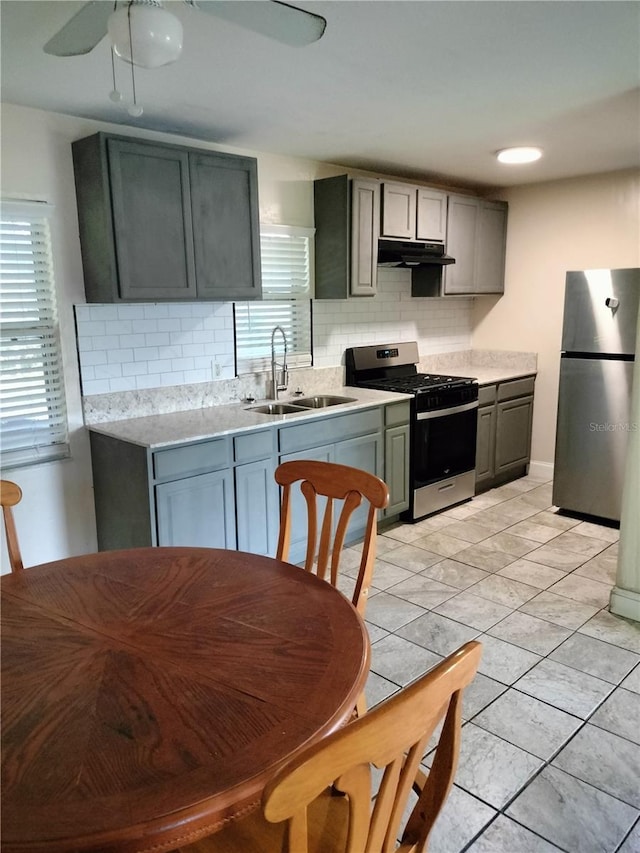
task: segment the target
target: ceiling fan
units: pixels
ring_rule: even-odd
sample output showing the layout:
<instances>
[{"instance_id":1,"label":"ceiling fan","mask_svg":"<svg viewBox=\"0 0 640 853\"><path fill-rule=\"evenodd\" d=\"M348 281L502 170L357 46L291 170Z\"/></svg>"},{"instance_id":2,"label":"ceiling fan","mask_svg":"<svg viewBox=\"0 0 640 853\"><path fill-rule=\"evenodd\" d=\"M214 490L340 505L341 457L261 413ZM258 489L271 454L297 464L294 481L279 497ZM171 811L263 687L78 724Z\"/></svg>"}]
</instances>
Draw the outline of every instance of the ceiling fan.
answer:
<instances>
[{"instance_id":1,"label":"ceiling fan","mask_svg":"<svg viewBox=\"0 0 640 853\"><path fill-rule=\"evenodd\" d=\"M159 67L174 61L179 57L182 47L182 25L178 18L162 6L158 0L126 0L122 2L108 2L104 0L89 0L44 46L45 53L63 57L87 54L109 33L114 51L119 57L133 64L148 68ZM260 0L254 3L243 0L183 0L191 8L235 23L245 28L291 46L304 46L320 39L327 25L324 18L278 0Z\"/></svg>"}]
</instances>

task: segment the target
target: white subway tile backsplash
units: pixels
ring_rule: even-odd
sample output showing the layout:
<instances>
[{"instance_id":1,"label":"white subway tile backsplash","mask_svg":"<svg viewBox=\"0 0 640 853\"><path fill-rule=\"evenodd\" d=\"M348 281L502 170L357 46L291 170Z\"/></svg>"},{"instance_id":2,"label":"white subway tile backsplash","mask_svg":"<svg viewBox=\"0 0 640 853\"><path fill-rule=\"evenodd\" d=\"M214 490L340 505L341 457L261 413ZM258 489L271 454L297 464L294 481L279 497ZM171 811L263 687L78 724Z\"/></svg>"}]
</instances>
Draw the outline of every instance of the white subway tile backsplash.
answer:
<instances>
[{"instance_id":1,"label":"white subway tile backsplash","mask_svg":"<svg viewBox=\"0 0 640 853\"><path fill-rule=\"evenodd\" d=\"M200 382L211 381L211 372L206 370L200 369L196 369L192 370L185 370L184 373L186 383L193 383Z\"/></svg>"},{"instance_id":2,"label":"white subway tile backsplash","mask_svg":"<svg viewBox=\"0 0 640 853\"><path fill-rule=\"evenodd\" d=\"M129 348L121 349L109 351L107 354L107 361L110 363L120 363L133 361L134 356L133 349Z\"/></svg>"},{"instance_id":3,"label":"white subway tile backsplash","mask_svg":"<svg viewBox=\"0 0 640 853\"><path fill-rule=\"evenodd\" d=\"M119 346L123 348L132 348L136 349L145 346L145 336L142 334L132 334L130 335L120 335Z\"/></svg>"},{"instance_id":4,"label":"white subway tile backsplash","mask_svg":"<svg viewBox=\"0 0 640 853\"><path fill-rule=\"evenodd\" d=\"M106 333L106 324L107 323L89 320L78 323L78 338L93 337L103 335Z\"/></svg>"},{"instance_id":5,"label":"white subway tile backsplash","mask_svg":"<svg viewBox=\"0 0 640 853\"><path fill-rule=\"evenodd\" d=\"M109 379L122 377L122 369L121 364L107 364L105 365L97 365L93 368L95 379Z\"/></svg>"},{"instance_id":6,"label":"white subway tile backsplash","mask_svg":"<svg viewBox=\"0 0 640 853\"><path fill-rule=\"evenodd\" d=\"M175 332L180 331L181 325L179 318L163 318L158 320L157 326L158 332Z\"/></svg>"},{"instance_id":7,"label":"white subway tile backsplash","mask_svg":"<svg viewBox=\"0 0 640 853\"><path fill-rule=\"evenodd\" d=\"M171 345L172 340L170 332L163 332L153 331L145 334L145 343L147 347L156 347L154 346L162 347Z\"/></svg>"},{"instance_id":8,"label":"white subway tile backsplash","mask_svg":"<svg viewBox=\"0 0 640 853\"><path fill-rule=\"evenodd\" d=\"M83 396L126 390L147 389L235 378L233 303L150 303L146 304L80 305L75 308ZM344 300L315 300L313 304L313 332L314 366L333 367L343 364L345 348L351 346L417 339L421 355L470 349L473 299L469 298L414 298L410 296L410 272L402 269L378 269L378 291L375 297Z\"/></svg>"},{"instance_id":9,"label":"white subway tile backsplash","mask_svg":"<svg viewBox=\"0 0 640 853\"><path fill-rule=\"evenodd\" d=\"M99 350L91 350L87 351L80 351L80 364L82 370L92 365L105 364L108 362L108 355L107 351Z\"/></svg>"},{"instance_id":10,"label":"white subway tile backsplash","mask_svg":"<svg viewBox=\"0 0 640 853\"><path fill-rule=\"evenodd\" d=\"M148 374L148 362L131 362L122 364L122 370L123 376L135 376Z\"/></svg>"},{"instance_id":11,"label":"white subway tile backsplash","mask_svg":"<svg viewBox=\"0 0 640 853\"><path fill-rule=\"evenodd\" d=\"M105 333L108 335L130 335L133 331L133 320L110 320L105 323ZM138 329L138 325L136 322L136 329Z\"/></svg>"},{"instance_id":12,"label":"white subway tile backsplash","mask_svg":"<svg viewBox=\"0 0 640 853\"><path fill-rule=\"evenodd\" d=\"M171 366L173 371L193 370L195 366L194 363L193 358L188 358L184 357L180 358L172 359Z\"/></svg>"},{"instance_id":13,"label":"white subway tile backsplash","mask_svg":"<svg viewBox=\"0 0 640 853\"><path fill-rule=\"evenodd\" d=\"M132 377L118 377L110 379L110 385L113 392L132 391L136 389L135 382Z\"/></svg>"},{"instance_id":14,"label":"white subway tile backsplash","mask_svg":"<svg viewBox=\"0 0 640 853\"><path fill-rule=\"evenodd\" d=\"M83 380L82 386L83 394L86 396L103 394L111 392L110 380Z\"/></svg>"},{"instance_id":15,"label":"white subway tile backsplash","mask_svg":"<svg viewBox=\"0 0 640 853\"><path fill-rule=\"evenodd\" d=\"M145 308L150 307L143 304L118 304L115 308L117 318L124 320L131 320L142 321L145 316ZM111 310L112 310L110 306L103 306L104 310L110 314Z\"/></svg>"},{"instance_id":16,"label":"white subway tile backsplash","mask_svg":"<svg viewBox=\"0 0 640 853\"><path fill-rule=\"evenodd\" d=\"M149 347L145 346L139 348L134 351L134 357L136 361L149 361L156 360L160 357L158 347Z\"/></svg>"},{"instance_id":17,"label":"white subway tile backsplash","mask_svg":"<svg viewBox=\"0 0 640 853\"><path fill-rule=\"evenodd\" d=\"M172 306L168 303L155 303L153 304L145 304L143 307L143 314L146 319L156 319L158 320L170 317L170 310Z\"/></svg>"}]
</instances>

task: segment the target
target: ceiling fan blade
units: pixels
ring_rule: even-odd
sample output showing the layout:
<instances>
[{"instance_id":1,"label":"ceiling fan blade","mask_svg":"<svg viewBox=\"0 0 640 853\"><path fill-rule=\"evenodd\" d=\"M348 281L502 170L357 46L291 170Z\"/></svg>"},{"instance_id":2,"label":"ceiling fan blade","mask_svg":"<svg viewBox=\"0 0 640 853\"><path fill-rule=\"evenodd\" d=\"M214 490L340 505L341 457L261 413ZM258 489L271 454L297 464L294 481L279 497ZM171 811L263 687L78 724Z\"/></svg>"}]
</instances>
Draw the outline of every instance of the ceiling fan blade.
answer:
<instances>
[{"instance_id":1,"label":"ceiling fan blade","mask_svg":"<svg viewBox=\"0 0 640 853\"><path fill-rule=\"evenodd\" d=\"M87 54L98 44L107 33L107 21L113 10L114 4L105 0L90 0L44 45L44 52L56 56L73 56Z\"/></svg>"},{"instance_id":2,"label":"ceiling fan blade","mask_svg":"<svg viewBox=\"0 0 640 853\"><path fill-rule=\"evenodd\" d=\"M190 5L199 10L237 24L252 31L266 36L288 45L296 47L308 45L320 39L325 30L326 22L324 18L278 0L191 0Z\"/></svg>"}]
</instances>

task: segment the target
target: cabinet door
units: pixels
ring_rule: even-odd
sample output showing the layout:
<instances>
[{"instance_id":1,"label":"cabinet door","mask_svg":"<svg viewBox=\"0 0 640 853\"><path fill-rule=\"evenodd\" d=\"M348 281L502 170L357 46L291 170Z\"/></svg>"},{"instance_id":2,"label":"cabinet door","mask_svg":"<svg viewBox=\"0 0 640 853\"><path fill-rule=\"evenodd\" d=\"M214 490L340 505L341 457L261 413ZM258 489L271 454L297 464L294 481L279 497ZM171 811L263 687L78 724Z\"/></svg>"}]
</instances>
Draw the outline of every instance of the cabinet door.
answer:
<instances>
[{"instance_id":1,"label":"cabinet door","mask_svg":"<svg viewBox=\"0 0 640 853\"><path fill-rule=\"evenodd\" d=\"M110 138L107 145L120 299L149 301L194 298L196 294L192 234L188 155L186 151Z\"/></svg>"},{"instance_id":2,"label":"cabinet door","mask_svg":"<svg viewBox=\"0 0 640 853\"><path fill-rule=\"evenodd\" d=\"M476 244L477 239L480 204L479 199L464 196L450 195L448 202L447 244L447 253L455 259L455 263L447 266L444 275L444 291L445 295L468 293L473 293L475 284Z\"/></svg>"},{"instance_id":3,"label":"cabinet door","mask_svg":"<svg viewBox=\"0 0 640 853\"><path fill-rule=\"evenodd\" d=\"M410 430L409 423L386 429L385 434L385 481L389 489L390 497L389 504L383 515L388 516L395 515L407 509L409 505L409 468Z\"/></svg>"},{"instance_id":4,"label":"cabinet door","mask_svg":"<svg viewBox=\"0 0 640 853\"><path fill-rule=\"evenodd\" d=\"M494 404L478 409L478 422L476 452L476 485L480 484L494 477L496 422L496 409Z\"/></svg>"},{"instance_id":5,"label":"cabinet door","mask_svg":"<svg viewBox=\"0 0 640 853\"><path fill-rule=\"evenodd\" d=\"M497 418L496 431L495 471L497 475L510 469L527 465L530 460L531 434L532 427L533 397L528 396L503 402L499 402L496 407Z\"/></svg>"},{"instance_id":6,"label":"cabinet door","mask_svg":"<svg viewBox=\"0 0 640 853\"><path fill-rule=\"evenodd\" d=\"M345 465L367 471L380 477L384 477L383 444L381 434L377 433L343 441L338 443L334 447L334 461L339 464ZM368 511L368 502L363 500L362 505L353 513L347 534L347 542L352 542L362 537L366 529L366 522Z\"/></svg>"},{"instance_id":7,"label":"cabinet door","mask_svg":"<svg viewBox=\"0 0 640 853\"><path fill-rule=\"evenodd\" d=\"M392 183L385 182L382 187L382 237L397 238L411 240L415 240L416 224L416 187L408 184Z\"/></svg>"},{"instance_id":8,"label":"cabinet door","mask_svg":"<svg viewBox=\"0 0 640 853\"><path fill-rule=\"evenodd\" d=\"M279 525L279 490L274 478L274 461L271 458L237 466L235 470L235 487L237 538L237 549L267 556L274 556L276 551Z\"/></svg>"},{"instance_id":9,"label":"cabinet door","mask_svg":"<svg viewBox=\"0 0 640 853\"><path fill-rule=\"evenodd\" d=\"M481 202L480 212L476 264L475 291L479 293L504 293L505 254L506 248L507 214L508 207L505 202Z\"/></svg>"},{"instance_id":10,"label":"cabinet door","mask_svg":"<svg viewBox=\"0 0 640 853\"><path fill-rule=\"evenodd\" d=\"M256 162L252 159L220 154L191 154L189 158L197 289L198 298L231 300L236 299L248 300L261 298L261 281Z\"/></svg>"},{"instance_id":11,"label":"cabinet door","mask_svg":"<svg viewBox=\"0 0 640 853\"><path fill-rule=\"evenodd\" d=\"M351 202L351 271L350 292L351 296L372 296L376 294L377 280L377 245L379 233L379 185L374 181L353 180Z\"/></svg>"},{"instance_id":12,"label":"cabinet door","mask_svg":"<svg viewBox=\"0 0 640 853\"><path fill-rule=\"evenodd\" d=\"M447 196L444 192L428 189L418 188L417 193L416 236L418 240L444 242L446 236Z\"/></svg>"},{"instance_id":13,"label":"cabinet door","mask_svg":"<svg viewBox=\"0 0 640 853\"><path fill-rule=\"evenodd\" d=\"M194 546L232 549L236 548L233 478L231 470L227 469L158 485L155 489L158 533L158 545L163 546Z\"/></svg>"}]
</instances>

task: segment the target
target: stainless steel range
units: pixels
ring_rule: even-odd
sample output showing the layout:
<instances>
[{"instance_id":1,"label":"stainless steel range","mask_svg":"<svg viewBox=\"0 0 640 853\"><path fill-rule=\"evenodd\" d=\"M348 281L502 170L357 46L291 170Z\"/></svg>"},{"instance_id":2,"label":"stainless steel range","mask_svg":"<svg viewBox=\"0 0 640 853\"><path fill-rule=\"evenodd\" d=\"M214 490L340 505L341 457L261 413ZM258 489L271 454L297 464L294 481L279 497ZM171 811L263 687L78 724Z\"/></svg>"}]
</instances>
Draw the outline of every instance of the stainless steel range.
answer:
<instances>
[{"instance_id":1,"label":"stainless steel range","mask_svg":"<svg viewBox=\"0 0 640 853\"><path fill-rule=\"evenodd\" d=\"M347 385L357 386L411 394L410 506L404 517L410 521L415 521L437 511L473 497L475 490L475 469L478 393L477 380L470 378L418 373L417 366L419 355L416 341L350 348L345 352Z\"/></svg>"}]
</instances>

